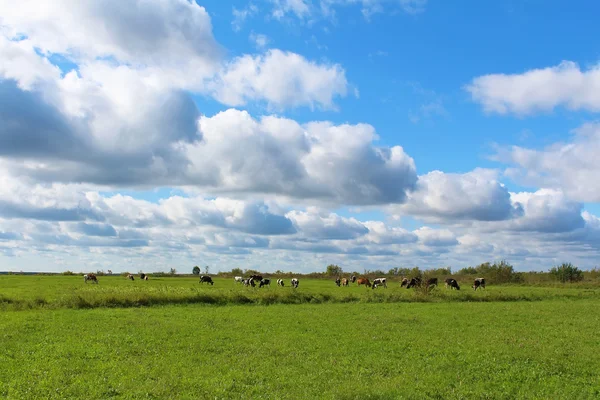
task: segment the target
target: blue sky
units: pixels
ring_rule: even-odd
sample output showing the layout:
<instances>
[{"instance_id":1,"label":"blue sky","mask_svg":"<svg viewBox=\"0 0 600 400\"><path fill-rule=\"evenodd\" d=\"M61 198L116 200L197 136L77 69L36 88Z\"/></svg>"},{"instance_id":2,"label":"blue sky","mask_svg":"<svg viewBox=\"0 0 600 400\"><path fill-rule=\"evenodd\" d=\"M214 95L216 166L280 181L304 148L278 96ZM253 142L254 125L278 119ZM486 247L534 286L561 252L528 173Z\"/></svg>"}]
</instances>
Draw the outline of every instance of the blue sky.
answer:
<instances>
[{"instance_id":1,"label":"blue sky","mask_svg":"<svg viewBox=\"0 0 600 400\"><path fill-rule=\"evenodd\" d=\"M316 271L335 261L347 269L388 268L404 265L461 267L506 258L519 270L544 269L566 260L591 269L600 248L600 185L595 181L600 165L595 154L600 148L600 75L599 52L592 39L600 33L595 19L600 6L591 2L527 1L338 0L185 1L169 0L119 2L108 0L72 7L64 0L33 14L37 1L25 1L21 7L0 5L0 124L0 270L167 270L174 264L181 270L197 264L213 264L215 270L262 265L264 270Z\"/></svg>"}]
</instances>

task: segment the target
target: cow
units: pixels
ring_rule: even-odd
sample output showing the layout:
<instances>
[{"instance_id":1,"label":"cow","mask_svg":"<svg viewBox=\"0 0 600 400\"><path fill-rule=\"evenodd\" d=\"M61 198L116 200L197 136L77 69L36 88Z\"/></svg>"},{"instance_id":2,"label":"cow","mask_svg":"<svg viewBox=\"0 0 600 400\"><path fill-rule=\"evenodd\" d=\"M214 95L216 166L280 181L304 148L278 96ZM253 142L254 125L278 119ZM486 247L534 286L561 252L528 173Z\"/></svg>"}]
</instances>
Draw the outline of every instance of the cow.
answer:
<instances>
[{"instance_id":1,"label":"cow","mask_svg":"<svg viewBox=\"0 0 600 400\"><path fill-rule=\"evenodd\" d=\"M362 283L363 284L368 287L371 287L371 283L368 278L358 278L357 280L357 284L359 287Z\"/></svg>"},{"instance_id":2,"label":"cow","mask_svg":"<svg viewBox=\"0 0 600 400\"><path fill-rule=\"evenodd\" d=\"M269 286L270 288L270 279L265 278L261 280L259 284L259 288L262 288L264 286Z\"/></svg>"},{"instance_id":3,"label":"cow","mask_svg":"<svg viewBox=\"0 0 600 400\"><path fill-rule=\"evenodd\" d=\"M131 280L134 281L134 276L132 274L128 274L126 278Z\"/></svg>"},{"instance_id":4,"label":"cow","mask_svg":"<svg viewBox=\"0 0 600 400\"><path fill-rule=\"evenodd\" d=\"M454 289L460 290L460 288L457 281L455 279L451 278L447 278L446 280L445 278L445 284L446 288L450 287L451 290Z\"/></svg>"},{"instance_id":5,"label":"cow","mask_svg":"<svg viewBox=\"0 0 600 400\"><path fill-rule=\"evenodd\" d=\"M143 280L148 281L149 279L148 275L145 275L143 279Z\"/></svg>"},{"instance_id":6,"label":"cow","mask_svg":"<svg viewBox=\"0 0 600 400\"><path fill-rule=\"evenodd\" d=\"M146 275L143 273L140 274L140 279L143 280L145 280Z\"/></svg>"},{"instance_id":7,"label":"cow","mask_svg":"<svg viewBox=\"0 0 600 400\"><path fill-rule=\"evenodd\" d=\"M345 287L349 286L349 279L347 278L343 278L341 282L342 287L343 286L347 286Z\"/></svg>"},{"instance_id":8,"label":"cow","mask_svg":"<svg viewBox=\"0 0 600 400\"><path fill-rule=\"evenodd\" d=\"M283 287L284 287L284 280L282 279L277 279L277 285Z\"/></svg>"},{"instance_id":9,"label":"cow","mask_svg":"<svg viewBox=\"0 0 600 400\"><path fill-rule=\"evenodd\" d=\"M350 277L352 283L355 283L357 279L358 278L354 275L352 275L351 278Z\"/></svg>"},{"instance_id":10,"label":"cow","mask_svg":"<svg viewBox=\"0 0 600 400\"><path fill-rule=\"evenodd\" d=\"M200 277L200 279L199 283L208 283L212 285L214 285L214 283L211 278L212 277L203 275L203 276Z\"/></svg>"},{"instance_id":11,"label":"cow","mask_svg":"<svg viewBox=\"0 0 600 400\"><path fill-rule=\"evenodd\" d=\"M254 287L256 286L254 280L250 278L246 278L248 279L245 279L241 282L245 285L243 286L250 286Z\"/></svg>"},{"instance_id":12,"label":"cow","mask_svg":"<svg viewBox=\"0 0 600 400\"><path fill-rule=\"evenodd\" d=\"M485 289L485 278L484 278L480 277L482 278L477 278L474 280L473 289L476 290L480 287L484 289Z\"/></svg>"},{"instance_id":13,"label":"cow","mask_svg":"<svg viewBox=\"0 0 600 400\"><path fill-rule=\"evenodd\" d=\"M403 278L401 282L401 287L407 286L409 282L409 279L407 278Z\"/></svg>"},{"instance_id":14,"label":"cow","mask_svg":"<svg viewBox=\"0 0 600 400\"><path fill-rule=\"evenodd\" d=\"M338 278L336 278L335 283L339 288L341 285L341 280L338 276Z\"/></svg>"},{"instance_id":15,"label":"cow","mask_svg":"<svg viewBox=\"0 0 600 400\"><path fill-rule=\"evenodd\" d=\"M291 281L291 286L295 288L298 288L299 282L300 281L296 278L292 278Z\"/></svg>"},{"instance_id":16,"label":"cow","mask_svg":"<svg viewBox=\"0 0 600 400\"><path fill-rule=\"evenodd\" d=\"M88 279L89 280L98 284L98 281L96 275L92 273L84 275L84 283L88 284L87 283Z\"/></svg>"},{"instance_id":17,"label":"cow","mask_svg":"<svg viewBox=\"0 0 600 400\"><path fill-rule=\"evenodd\" d=\"M438 284L438 278L429 278L427 281L427 286L437 286Z\"/></svg>"},{"instance_id":18,"label":"cow","mask_svg":"<svg viewBox=\"0 0 600 400\"><path fill-rule=\"evenodd\" d=\"M239 276L235 276L237 277L234 277L234 282L238 283L242 283L243 281L243 277Z\"/></svg>"},{"instance_id":19,"label":"cow","mask_svg":"<svg viewBox=\"0 0 600 400\"><path fill-rule=\"evenodd\" d=\"M372 288L374 289L379 286L384 286L382 287L387 288L387 279L385 278L377 278L373 280L373 286Z\"/></svg>"},{"instance_id":20,"label":"cow","mask_svg":"<svg viewBox=\"0 0 600 400\"><path fill-rule=\"evenodd\" d=\"M252 279L256 281L261 281L263 279L262 275L258 275L254 274L256 275L252 275L251 274L250 279Z\"/></svg>"},{"instance_id":21,"label":"cow","mask_svg":"<svg viewBox=\"0 0 600 400\"><path fill-rule=\"evenodd\" d=\"M408 289L412 287L421 286L421 282L422 282L420 277L412 277L406 286L407 290Z\"/></svg>"}]
</instances>

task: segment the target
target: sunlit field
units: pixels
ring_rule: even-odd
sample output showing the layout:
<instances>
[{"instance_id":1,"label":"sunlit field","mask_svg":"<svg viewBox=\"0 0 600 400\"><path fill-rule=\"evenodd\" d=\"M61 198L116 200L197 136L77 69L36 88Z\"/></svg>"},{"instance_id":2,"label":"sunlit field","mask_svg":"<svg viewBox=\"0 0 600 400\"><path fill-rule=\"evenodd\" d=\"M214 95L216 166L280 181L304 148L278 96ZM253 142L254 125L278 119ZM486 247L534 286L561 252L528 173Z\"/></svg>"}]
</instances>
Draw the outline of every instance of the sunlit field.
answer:
<instances>
[{"instance_id":1,"label":"sunlit field","mask_svg":"<svg viewBox=\"0 0 600 400\"><path fill-rule=\"evenodd\" d=\"M198 277L169 277L130 281L121 276L100 276L98 285L83 282L82 276L11 276L0 276L0 343L0 398L133 398L360 399L433 398L444 399L477 398L503 399L526 398L597 398L600 394L600 361L594 356L600 349L597 333L600 329L600 290L566 286L555 288L489 285L485 290L474 292L466 281L458 292L439 286L428 295L401 288L394 280L385 288L337 287L332 280L301 280L297 290L287 287L245 288L229 279L215 279L214 286L198 284Z\"/></svg>"}]
</instances>

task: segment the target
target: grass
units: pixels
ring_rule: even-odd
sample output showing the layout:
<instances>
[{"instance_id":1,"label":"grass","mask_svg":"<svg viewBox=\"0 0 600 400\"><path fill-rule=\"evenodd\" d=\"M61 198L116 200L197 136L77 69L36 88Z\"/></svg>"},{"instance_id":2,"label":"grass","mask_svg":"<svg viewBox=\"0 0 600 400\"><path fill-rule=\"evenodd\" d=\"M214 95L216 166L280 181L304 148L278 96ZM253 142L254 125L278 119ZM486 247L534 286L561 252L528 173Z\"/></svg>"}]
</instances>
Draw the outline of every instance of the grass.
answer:
<instances>
[{"instance_id":1,"label":"grass","mask_svg":"<svg viewBox=\"0 0 600 400\"><path fill-rule=\"evenodd\" d=\"M484 291L474 292L464 284L461 292L438 287L427 296L392 283L389 288L336 287L332 281L302 279L299 288L247 288L234 284L232 279L215 279L215 286L200 285L196 278L158 278L132 282L120 277L100 277L100 285L85 284L80 276L0 276L0 399L40 398L133 399L189 398L234 399L590 399L600 398L600 359L594 356L600 349L597 333L600 329L600 290L568 285L556 287L490 286Z\"/></svg>"},{"instance_id":2,"label":"grass","mask_svg":"<svg viewBox=\"0 0 600 400\"><path fill-rule=\"evenodd\" d=\"M493 286L475 292L464 284L462 291L448 290L441 285L425 295L419 291L400 288L398 282L390 282L388 289L380 288L372 290L363 286L337 287L332 280L303 279L297 291L288 286L281 288L273 282L272 287L256 288L245 287L234 283L232 279L215 278L215 285L199 284L197 278L182 277L154 278L148 281L136 280L132 282L120 276L104 276L99 278L101 284L83 283L81 276L38 276L6 275L0 277L0 310L53 309L67 308L74 309L85 309L103 307L130 307L191 304L230 305L314 304L319 303L392 303L415 302L484 302L507 301L539 301L553 299L595 299L600 297L600 288L584 289L567 285L556 287Z\"/></svg>"},{"instance_id":3,"label":"grass","mask_svg":"<svg viewBox=\"0 0 600 400\"><path fill-rule=\"evenodd\" d=\"M129 398L344 399L459 399L463 398L494 399L536 398L592 399L600 397L598 346L597 333L600 328L597 300L584 299L579 301L564 301L472 303L434 303L290 305L218 307L190 305L119 309L6 311L0 320L0 398Z\"/></svg>"}]
</instances>

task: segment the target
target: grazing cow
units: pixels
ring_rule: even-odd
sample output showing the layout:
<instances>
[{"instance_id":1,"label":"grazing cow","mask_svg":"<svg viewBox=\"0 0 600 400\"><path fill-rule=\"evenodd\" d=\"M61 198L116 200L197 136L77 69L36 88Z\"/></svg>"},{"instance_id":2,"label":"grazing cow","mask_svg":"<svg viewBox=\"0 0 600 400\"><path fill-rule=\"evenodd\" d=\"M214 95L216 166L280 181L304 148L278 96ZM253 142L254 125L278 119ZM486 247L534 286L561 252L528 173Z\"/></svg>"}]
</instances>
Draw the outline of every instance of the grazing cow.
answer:
<instances>
[{"instance_id":1,"label":"grazing cow","mask_svg":"<svg viewBox=\"0 0 600 400\"><path fill-rule=\"evenodd\" d=\"M243 281L243 277L239 276L235 276L237 277L234 277L234 281L237 283L242 283Z\"/></svg>"},{"instance_id":2,"label":"grazing cow","mask_svg":"<svg viewBox=\"0 0 600 400\"><path fill-rule=\"evenodd\" d=\"M341 284L341 279L338 277L337 279L336 277L335 283L339 288Z\"/></svg>"},{"instance_id":3,"label":"grazing cow","mask_svg":"<svg viewBox=\"0 0 600 400\"><path fill-rule=\"evenodd\" d=\"M263 288L261 287L266 286L268 285L270 288L270 279L265 278L261 280L259 284L259 288Z\"/></svg>"},{"instance_id":4,"label":"grazing cow","mask_svg":"<svg viewBox=\"0 0 600 400\"><path fill-rule=\"evenodd\" d=\"M477 278L474 280L473 289L476 290L480 287L484 289L485 289L485 278Z\"/></svg>"},{"instance_id":5,"label":"grazing cow","mask_svg":"<svg viewBox=\"0 0 600 400\"><path fill-rule=\"evenodd\" d=\"M455 279L451 278L447 278L446 280L445 278L445 284L446 288L450 287L451 290L455 288L455 289L460 290L460 288L457 281Z\"/></svg>"},{"instance_id":6,"label":"grazing cow","mask_svg":"<svg viewBox=\"0 0 600 400\"><path fill-rule=\"evenodd\" d=\"M368 278L358 278L357 280L357 284L359 287L362 283L363 284L368 287L371 287L371 283Z\"/></svg>"},{"instance_id":7,"label":"grazing cow","mask_svg":"<svg viewBox=\"0 0 600 400\"><path fill-rule=\"evenodd\" d=\"M421 282L422 282L420 277L413 277L415 278L411 278L406 287L408 289L412 287L421 286Z\"/></svg>"},{"instance_id":8,"label":"grazing cow","mask_svg":"<svg viewBox=\"0 0 600 400\"><path fill-rule=\"evenodd\" d=\"M200 277L200 279L199 283L211 283L209 284L214 285L214 283L211 278L212 277L203 275L203 276Z\"/></svg>"},{"instance_id":9,"label":"grazing cow","mask_svg":"<svg viewBox=\"0 0 600 400\"><path fill-rule=\"evenodd\" d=\"M245 285L243 286L250 286L254 287L256 286L254 280L250 278L246 279L245 279L241 282Z\"/></svg>"},{"instance_id":10,"label":"grazing cow","mask_svg":"<svg viewBox=\"0 0 600 400\"><path fill-rule=\"evenodd\" d=\"M349 286L349 279L347 278L343 278L341 284L343 286L347 286L345 287Z\"/></svg>"},{"instance_id":11,"label":"grazing cow","mask_svg":"<svg viewBox=\"0 0 600 400\"><path fill-rule=\"evenodd\" d=\"M84 275L84 283L88 284L87 283L88 279L89 280L98 284L98 281L96 275L92 273Z\"/></svg>"},{"instance_id":12,"label":"grazing cow","mask_svg":"<svg viewBox=\"0 0 600 400\"><path fill-rule=\"evenodd\" d=\"M284 287L284 280L282 279L277 279L277 285L283 287Z\"/></svg>"},{"instance_id":13,"label":"grazing cow","mask_svg":"<svg viewBox=\"0 0 600 400\"><path fill-rule=\"evenodd\" d=\"M260 281L264 278L260 275L252 275L251 274L250 279L257 281Z\"/></svg>"},{"instance_id":14,"label":"grazing cow","mask_svg":"<svg viewBox=\"0 0 600 400\"><path fill-rule=\"evenodd\" d=\"M127 279L129 279L133 281L134 281L134 276L132 274L128 274L127 277Z\"/></svg>"},{"instance_id":15,"label":"grazing cow","mask_svg":"<svg viewBox=\"0 0 600 400\"><path fill-rule=\"evenodd\" d=\"M146 276L146 274L142 273L140 275L140 279L145 280Z\"/></svg>"},{"instance_id":16,"label":"grazing cow","mask_svg":"<svg viewBox=\"0 0 600 400\"><path fill-rule=\"evenodd\" d=\"M373 282L373 287L371 288L375 289L378 286L382 286L385 288L387 288L387 279L385 278L375 278Z\"/></svg>"},{"instance_id":17,"label":"grazing cow","mask_svg":"<svg viewBox=\"0 0 600 400\"><path fill-rule=\"evenodd\" d=\"M355 275L352 275L351 278L351 282L354 283L356 282L357 278Z\"/></svg>"},{"instance_id":18,"label":"grazing cow","mask_svg":"<svg viewBox=\"0 0 600 400\"><path fill-rule=\"evenodd\" d=\"M407 278L403 278L401 282L401 287L407 286L409 282L409 279Z\"/></svg>"},{"instance_id":19,"label":"grazing cow","mask_svg":"<svg viewBox=\"0 0 600 400\"><path fill-rule=\"evenodd\" d=\"M293 288L298 288L299 282L300 281L296 278L292 278L291 280L291 284Z\"/></svg>"},{"instance_id":20,"label":"grazing cow","mask_svg":"<svg viewBox=\"0 0 600 400\"><path fill-rule=\"evenodd\" d=\"M427 281L427 286L437 286L438 284L438 278L429 278Z\"/></svg>"},{"instance_id":21,"label":"grazing cow","mask_svg":"<svg viewBox=\"0 0 600 400\"><path fill-rule=\"evenodd\" d=\"M148 275L145 275L143 279L143 280L148 281L149 278Z\"/></svg>"}]
</instances>

